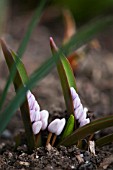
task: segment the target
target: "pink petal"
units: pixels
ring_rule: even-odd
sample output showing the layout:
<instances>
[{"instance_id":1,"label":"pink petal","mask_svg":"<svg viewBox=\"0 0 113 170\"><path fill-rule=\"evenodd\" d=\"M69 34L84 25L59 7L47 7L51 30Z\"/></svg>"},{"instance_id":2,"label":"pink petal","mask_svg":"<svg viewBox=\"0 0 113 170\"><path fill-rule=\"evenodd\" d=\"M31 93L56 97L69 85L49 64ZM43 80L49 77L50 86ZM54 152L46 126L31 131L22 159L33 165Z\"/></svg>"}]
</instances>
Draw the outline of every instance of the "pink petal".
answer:
<instances>
[{"instance_id":1,"label":"pink petal","mask_svg":"<svg viewBox=\"0 0 113 170\"><path fill-rule=\"evenodd\" d=\"M38 122L34 122L32 126L33 132L35 135L39 133L42 127L42 122L40 121L36 121Z\"/></svg>"},{"instance_id":2,"label":"pink petal","mask_svg":"<svg viewBox=\"0 0 113 170\"><path fill-rule=\"evenodd\" d=\"M59 126L60 119L56 119L50 123L48 127L48 131L52 133L55 133L56 135L56 132Z\"/></svg>"},{"instance_id":3,"label":"pink petal","mask_svg":"<svg viewBox=\"0 0 113 170\"><path fill-rule=\"evenodd\" d=\"M64 128L66 122L65 118L63 118L59 121L57 130L55 134L58 136L59 135L60 135Z\"/></svg>"},{"instance_id":4,"label":"pink petal","mask_svg":"<svg viewBox=\"0 0 113 170\"><path fill-rule=\"evenodd\" d=\"M89 123L90 123L90 119L88 118L80 122L80 127L81 127Z\"/></svg>"}]
</instances>

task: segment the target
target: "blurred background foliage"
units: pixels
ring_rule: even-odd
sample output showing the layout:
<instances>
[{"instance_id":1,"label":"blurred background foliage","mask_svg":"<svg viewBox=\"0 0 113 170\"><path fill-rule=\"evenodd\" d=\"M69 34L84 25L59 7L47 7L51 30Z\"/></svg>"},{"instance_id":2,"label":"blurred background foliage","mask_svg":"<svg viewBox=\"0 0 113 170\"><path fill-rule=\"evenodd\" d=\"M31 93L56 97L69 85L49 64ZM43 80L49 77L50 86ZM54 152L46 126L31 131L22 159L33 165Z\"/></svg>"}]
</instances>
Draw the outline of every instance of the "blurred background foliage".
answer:
<instances>
[{"instance_id":1,"label":"blurred background foliage","mask_svg":"<svg viewBox=\"0 0 113 170\"><path fill-rule=\"evenodd\" d=\"M47 0L47 5L46 7L55 5L56 7L61 9L65 8L70 10L72 13L77 23L84 23L92 19L101 15L105 15L112 14L113 12L113 0L79 0ZM14 11L16 10L18 14L19 13L24 13L26 11L34 9L38 4L39 4L40 0L21 0L23 1L17 0L9 0L10 3Z\"/></svg>"},{"instance_id":2,"label":"blurred background foliage","mask_svg":"<svg viewBox=\"0 0 113 170\"><path fill-rule=\"evenodd\" d=\"M57 0L53 0L56 1L54 2L59 4L59 6L70 9L73 15L76 20L76 22L86 22L93 18L94 18L100 15L104 15L108 14L113 13L113 0L84 0L86 1L82 0Z\"/></svg>"}]
</instances>

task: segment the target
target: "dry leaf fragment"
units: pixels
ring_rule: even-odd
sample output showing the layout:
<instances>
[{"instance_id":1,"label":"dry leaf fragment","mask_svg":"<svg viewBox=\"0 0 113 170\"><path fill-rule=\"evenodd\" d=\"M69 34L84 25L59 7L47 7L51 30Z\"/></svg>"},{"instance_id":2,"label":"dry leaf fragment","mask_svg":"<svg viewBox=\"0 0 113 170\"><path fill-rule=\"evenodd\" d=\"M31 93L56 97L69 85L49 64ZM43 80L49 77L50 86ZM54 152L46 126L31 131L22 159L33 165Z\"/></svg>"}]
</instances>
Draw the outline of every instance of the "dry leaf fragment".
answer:
<instances>
[{"instance_id":1,"label":"dry leaf fragment","mask_svg":"<svg viewBox=\"0 0 113 170\"><path fill-rule=\"evenodd\" d=\"M95 151L95 142L93 141L89 141L89 151L95 156L96 156Z\"/></svg>"},{"instance_id":2,"label":"dry leaf fragment","mask_svg":"<svg viewBox=\"0 0 113 170\"><path fill-rule=\"evenodd\" d=\"M76 154L77 161L78 159L79 164L84 162L84 160L79 153L77 156Z\"/></svg>"}]
</instances>

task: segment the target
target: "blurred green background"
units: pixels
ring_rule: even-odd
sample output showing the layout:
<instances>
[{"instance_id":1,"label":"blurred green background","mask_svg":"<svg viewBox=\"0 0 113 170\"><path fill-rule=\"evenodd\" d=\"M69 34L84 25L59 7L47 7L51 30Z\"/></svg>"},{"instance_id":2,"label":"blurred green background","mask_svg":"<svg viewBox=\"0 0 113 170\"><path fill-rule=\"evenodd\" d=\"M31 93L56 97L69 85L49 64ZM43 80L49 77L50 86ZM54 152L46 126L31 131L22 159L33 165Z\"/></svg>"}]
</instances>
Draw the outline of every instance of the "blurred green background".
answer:
<instances>
[{"instance_id":1,"label":"blurred green background","mask_svg":"<svg viewBox=\"0 0 113 170\"><path fill-rule=\"evenodd\" d=\"M91 19L101 15L105 15L112 14L113 12L113 0L46 0L47 2L47 7L53 5L59 5L56 7L61 8L67 8L71 11L74 16L74 17L78 23L83 23L89 21ZM24 13L26 11L33 9L39 4L40 0L21 0L23 1L17 0L9 0L10 3L13 9L14 10L15 10L19 13Z\"/></svg>"}]
</instances>

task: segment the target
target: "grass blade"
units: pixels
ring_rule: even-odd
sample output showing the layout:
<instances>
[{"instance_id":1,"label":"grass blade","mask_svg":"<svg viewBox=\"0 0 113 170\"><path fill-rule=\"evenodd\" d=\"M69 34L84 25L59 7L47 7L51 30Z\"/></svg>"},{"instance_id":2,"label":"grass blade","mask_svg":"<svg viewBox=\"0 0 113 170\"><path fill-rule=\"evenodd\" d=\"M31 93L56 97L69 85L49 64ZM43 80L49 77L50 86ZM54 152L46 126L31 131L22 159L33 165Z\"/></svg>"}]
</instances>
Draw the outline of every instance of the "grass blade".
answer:
<instances>
[{"instance_id":1,"label":"grass blade","mask_svg":"<svg viewBox=\"0 0 113 170\"><path fill-rule=\"evenodd\" d=\"M109 117L102 118L94 121L78 129L62 141L61 141L60 145L70 146L71 145L76 144L79 140L83 139L89 135L99 130L100 130L113 126L113 116L107 116Z\"/></svg>"},{"instance_id":2,"label":"grass blade","mask_svg":"<svg viewBox=\"0 0 113 170\"><path fill-rule=\"evenodd\" d=\"M19 55L20 59L21 57L24 53L30 38L33 31L39 21L40 18L42 14L43 9L46 3L46 0L41 0L41 1L36 10L28 27L28 29L19 47L17 53Z\"/></svg>"},{"instance_id":3,"label":"grass blade","mask_svg":"<svg viewBox=\"0 0 113 170\"><path fill-rule=\"evenodd\" d=\"M62 46L62 50L66 55L66 56L71 52L76 50L84 44L91 40L94 36L105 30L107 28L111 26L113 26L113 16L107 16L109 17L105 17L94 20L89 23L78 30L78 31L71 39L63 48Z\"/></svg>"},{"instance_id":4,"label":"grass blade","mask_svg":"<svg viewBox=\"0 0 113 170\"><path fill-rule=\"evenodd\" d=\"M27 81L28 81L28 77L24 66L20 59L18 58L16 54L12 51L12 54L9 50L3 41L0 43L2 44L2 48L6 62L8 66L10 72L12 68L12 67L15 63L18 59L18 65L16 67L16 74L14 78L13 83L15 88L16 94L17 92L18 91L20 87L24 87L25 86ZM35 148L35 140L34 135L32 129L30 118L30 113L27 97L25 97L25 99L21 106L20 107L22 119L23 121L26 134L28 148L30 152Z\"/></svg>"},{"instance_id":5,"label":"grass blade","mask_svg":"<svg viewBox=\"0 0 113 170\"><path fill-rule=\"evenodd\" d=\"M74 110L72 96L71 97L70 87L74 87L76 90L75 78L71 67L67 59L63 54L62 52L61 55L61 56L59 60L56 64L58 73L59 73L59 76L62 88L63 93L66 106L67 112L69 115L74 114ZM50 39L50 43L51 49L53 53L53 54L59 51L58 50L58 49L53 39L51 37Z\"/></svg>"},{"instance_id":6,"label":"grass blade","mask_svg":"<svg viewBox=\"0 0 113 170\"><path fill-rule=\"evenodd\" d=\"M40 4L37 8L33 17L30 23L27 31L23 39L22 43L21 43L19 48L18 51L19 58L22 58L22 56L26 48L31 35L33 30L38 22L41 16L43 8L46 2L46 0L42 0ZM14 78L16 70L16 66L18 63L18 62L15 63L17 64L13 66L7 81L5 86L4 90L0 99L0 109L1 109L5 100L9 87L11 83Z\"/></svg>"},{"instance_id":7,"label":"grass blade","mask_svg":"<svg viewBox=\"0 0 113 170\"><path fill-rule=\"evenodd\" d=\"M112 134L105 136L96 140L96 142L95 142L98 147L101 147L111 142L113 142L113 134Z\"/></svg>"}]
</instances>

